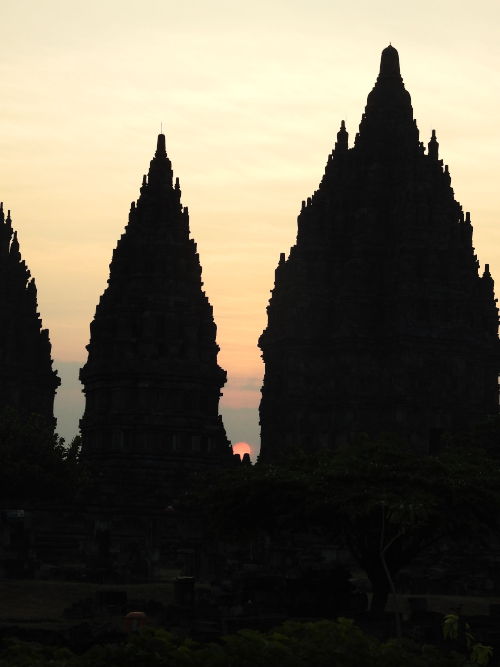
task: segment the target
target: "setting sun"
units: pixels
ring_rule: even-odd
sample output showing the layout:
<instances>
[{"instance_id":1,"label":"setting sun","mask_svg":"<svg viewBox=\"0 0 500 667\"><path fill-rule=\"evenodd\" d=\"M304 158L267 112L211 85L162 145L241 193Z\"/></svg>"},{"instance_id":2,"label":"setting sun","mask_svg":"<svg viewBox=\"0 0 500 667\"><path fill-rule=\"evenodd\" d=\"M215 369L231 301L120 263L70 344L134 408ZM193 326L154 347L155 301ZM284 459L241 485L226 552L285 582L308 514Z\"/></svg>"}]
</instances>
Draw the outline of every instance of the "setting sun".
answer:
<instances>
[{"instance_id":1,"label":"setting sun","mask_svg":"<svg viewBox=\"0 0 500 667\"><path fill-rule=\"evenodd\" d=\"M245 442L239 442L234 445L233 446L233 451L234 453L239 455L242 460L244 455L244 454L248 453L251 457L252 453L251 448L249 444Z\"/></svg>"}]
</instances>

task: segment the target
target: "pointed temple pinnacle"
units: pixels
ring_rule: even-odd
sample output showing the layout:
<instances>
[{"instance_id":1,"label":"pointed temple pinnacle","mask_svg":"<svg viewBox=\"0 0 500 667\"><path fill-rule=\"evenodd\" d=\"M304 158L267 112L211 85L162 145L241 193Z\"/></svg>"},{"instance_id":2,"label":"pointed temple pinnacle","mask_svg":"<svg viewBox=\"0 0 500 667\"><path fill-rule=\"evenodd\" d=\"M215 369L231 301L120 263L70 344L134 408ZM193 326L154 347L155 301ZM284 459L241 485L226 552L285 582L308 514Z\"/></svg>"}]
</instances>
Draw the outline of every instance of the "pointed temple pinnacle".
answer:
<instances>
[{"instance_id":1,"label":"pointed temple pinnacle","mask_svg":"<svg viewBox=\"0 0 500 667\"><path fill-rule=\"evenodd\" d=\"M391 44L382 51L381 58L379 78L401 78L398 52Z\"/></svg>"},{"instance_id":2,"label":"pointed temple pinnacle","mask_svg":"<svg viewBox=\"0 0 500 667\"><path fill-rule=\"evenodd\" d=\"M347 152L347 131L342 121L335 150L330 154L317 190L303 202L297 221L297 238L282 269L280 260L267 310L267 325L258 341L265 367L260 407L261 445L259 463L275 462L292 442L299 442L303 451L314 452L320 447L332 450L349 442L353 432L379 433L387 423L411 449L432 454L442 451L441 433L463 433L483 415L499 414L498 379L500 368L500 342L498 338L498 308L488 267L480 279L470 216L455 199L448 167L440 160L436 132L429 138L429 156L425 154L413 113L410 96L402 81L397 50L391 44L381 53L380 74L368 97L353 147ZM443 349L453 349L454 366L442 364ZM359 301L361 293L366 301L362 307L346 307ZM414 380L400 383L399 377L409 378L410 368ZM446 306L436 309L437 299L443 299ZM461 386L455 395L450 388Z\"/></svg>"},{"instance_id":3,"label":"pointed temple pinnacle","mask_svg":"<svg viewBox=\"0 0 500 667\"><path fill-rule=\"evenodd\" d=\"M166 150L165 135L162 133L158 135L157 148L155 155L155 157L166 157Z\"/></svg>"},{"instance_id":4,"label":"pointed temple pinnacle","mask_svg":"<svg viewBox=\"0 0 500 667\"><path fill-rule=\"evenodd\" d=\"M436 132L433 128L431 139L428 144L428 154L431 159L435 161L439 160L439 144L436 137Z\"/></svg>"},{"instance_id":5,"label":"pointed temple pinnacle","mask_svg":"<svg viewBox=\"0 0 500 667\"><path fill-rule=\"evenodd\" d=\"M335 150L338 151L344 151L344 152L348 150L348 133L346 129L345 122L343 119L341 122L341 127L337 135L337 141L335 144Z\"/></svg>"},{"instance_id":6,"label":"pointed temple pinnacle","mask_svg":"<svg viewBox=\"0 0 500 667\"><path fill-rule=\"evenodd\" d=\"M108 284L97 306L91 332L87 362L79 373L86 397L86 407L81 421L82 443L82 459L89 461L93 477L100 486L107 479L113 486L113 504L124 495L139 499L138 508L169 506L174 498L181 498L189 488L180 474L179 456L183 456L182 464L193 470L219 464L219 459L232 460L232 450L219 415L218 404L227 373L217 365L216 329L212 308L202 287L202 270L196 245L190 235L187 205L182 210L179 185L174 191L171 163L165 152L165 134L159 133L155 158L151 159L147 185L141 188L141 195L129 218L130 223L120 238L113 253ZM93 407L97 396L101 396L104 387L113 395L117 392L123 399L118 410L107 411L104 419ZM122 433L127 452L111 453L104 433ZM127 405L137 405L134 398L140 395L143 402L140 413L133 410L126 415ZM165 399L161 405L153 402L158 395ZM169 398L175 395L181 398L174 405ZM112 369L108 358L118 359ZM154 459L154 469L146 469ZM0 307L2 294L0 283Z\"/></svg>"}]
</instances>

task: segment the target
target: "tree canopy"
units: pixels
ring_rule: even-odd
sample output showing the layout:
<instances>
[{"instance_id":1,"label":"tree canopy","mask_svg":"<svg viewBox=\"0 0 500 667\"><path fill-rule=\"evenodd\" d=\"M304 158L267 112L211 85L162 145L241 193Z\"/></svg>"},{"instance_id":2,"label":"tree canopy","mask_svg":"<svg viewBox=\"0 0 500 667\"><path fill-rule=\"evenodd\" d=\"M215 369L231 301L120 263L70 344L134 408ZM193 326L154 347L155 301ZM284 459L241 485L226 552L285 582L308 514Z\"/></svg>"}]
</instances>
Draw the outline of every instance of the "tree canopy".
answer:
<instances>
[{"instance_id":1,"label":"tree canopy","mask_svg":"<svg viewBox=\"0 0 500 667\"><path fill-rule=\"evenodd\" d=\"M301 623L290 621L267 632L248 629L223 637L219 643L198 644L191 639L153 627L144 627L128 636L126 642L93 646L81 656L66 648L22 642L15 638L6 640L6 649L0 656L0 667L129 667L133 666L150 667L265 667L391 667L403 665L407 667L464 667L471 664L462 655L452 652L450 657L445 657L436 647L426 644L422 647L410 640L380 642L374 637L362 633L351 620L340 618L336 622L328 621Z\"/></svg>"},{"instance_id":2,"label":"tree canopy","mask_svg":"<svg viewBox=\"0 0 500 667\"><path fill-rule=\"evenodd\" d=\"M325 450L309 456L296 449L274 463L221 471L204 476L197 493L214 526L227 536L253 536L306 525L334 536L342 534L360 567L366 571L373 588L372 612L377 613L384 609L390 588L384 560L391 577L427 547L444 537L468 536L483 539L496 527L496 510L500 508L500 462L491 460L480 448L449 448L435 456L420 453L392 440L389 436L382 436L374 443L362 435L356 443L330 451Z\"/></svg>"},{"instance_id":3,"label":"tree canopy","mask_svg":"<svg viewBox=\"0 0 500 667\"><path fill-rule=\"evenodd\" d=\"M63 500L75 495L88 482L84 467L79 463L80 439L77 435L67 448L64 439L59 437L40 415L33 414L25 420L21 420L18 414L13 408L7 407L0 415L0 501L32 502L37 501L56 501Z\"/></svg>"},{"instance_id":4,"label":"tree canopy","mask_svg":"<svg viewBox=\"0 0 500 667\"><path fill-rule=\"evenodd\" d=\"M476 422L473 426L470 431L448 436L448 443L453 447L483 449L487 457L496 461L500 461L500 414L488 416L486 419Z\"/></svg>"}]
</instances>

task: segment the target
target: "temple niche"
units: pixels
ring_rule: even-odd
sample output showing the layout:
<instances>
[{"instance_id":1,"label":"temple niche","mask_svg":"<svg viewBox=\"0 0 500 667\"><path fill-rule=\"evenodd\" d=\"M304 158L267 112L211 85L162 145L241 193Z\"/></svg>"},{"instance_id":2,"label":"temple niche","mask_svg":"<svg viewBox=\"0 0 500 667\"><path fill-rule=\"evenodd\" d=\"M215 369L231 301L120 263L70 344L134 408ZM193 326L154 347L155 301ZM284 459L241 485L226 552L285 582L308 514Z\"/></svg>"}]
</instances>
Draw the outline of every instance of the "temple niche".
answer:
<instances>
[{"instance_id":1,"label":"temple niche","mask_svg":"<svg viewBox=\"0 0 500 667\"><path fill-rule=\"evenodd\" d=\"M21 256L17 233L13 230L10 210L5 218L2 202L0 208L0 411L9 405L17 410L22 419L34 413L42 415L50 427L55 427L56 423L53 407L56 390L61 383L56 371L52 369L51 348L48 329L43 329L37 303L37 292L35 281Z\"/></svg>"},{"instance_id":2,"label":"temple niche","mask_svg":"<svg viewBox=\"0 0 500 667\"><path fill-rule=\"evenodd\" d=\"M160 134L148 177L144 176L139 199L131 205L128 224L113 253L108 285L100 300L92 323L87 362L80 372L86 400L85 411L80 424L83 440L82 455L89 465L95 482L99 501L110 504L135 503L164 507L175 500L186 488L189 473L232 460L232 451L217 407L227 373L217 365L218 346L212 308L202 288L201 269L196 243L190 237L188 208L182 206L178 177L174 185L171 164L165 149L165 136Z\"/></svg>"},{"instance_id":3,"label":"temple niche","mask_svg":"<svg viewBox=\"0 0 500 667\"><path fill-rule=\"evenodd\" d=\"M262 439L260 460L267 461L293 443L307 450L344 444L352 432L394 431L414 446L430 452L437 447L442 433L466 428L476 420L498 412L498 378L500 367L497 308L493 280L487 263L482 271L473 247L471 218L455 199L448 167L440 158L437 137L433 130L426 150L420 139L409 96L400 74L398 52L391 45L382 52L380 72L367 103L353 146L348 147L348 134L343 120L318 189L303 203L298 219L297 239L287 258L281 253L268 310L268 324L259 341L265 365L260 417Z\"/></svg>"}]
</instances>

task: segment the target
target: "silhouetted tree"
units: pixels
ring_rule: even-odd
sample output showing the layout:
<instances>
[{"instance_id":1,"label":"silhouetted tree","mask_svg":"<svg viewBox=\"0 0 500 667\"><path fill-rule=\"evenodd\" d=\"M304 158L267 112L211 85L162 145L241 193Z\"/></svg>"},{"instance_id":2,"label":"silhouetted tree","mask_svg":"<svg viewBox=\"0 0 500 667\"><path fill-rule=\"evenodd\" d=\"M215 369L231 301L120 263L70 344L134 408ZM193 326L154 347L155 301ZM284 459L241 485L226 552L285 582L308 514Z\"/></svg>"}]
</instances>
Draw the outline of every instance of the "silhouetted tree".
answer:
<instances>
[{"instance_id":1,"label":"silhouetted tree","mask_svg":"<svg viewBox=\"0 0 500 667\"><path fill-rule=\"evenodd\" d=\"M478 448L484 450L487 457L495 461L500 461L500 414L488 416L486 419L477 421L469 431L453 435L448 435L447 440L448 444L455 448Z\"/></svg>"},{"instance_id":2,"label":"silhouetted tree","mask_svg":"<svg viewBox=\"0 0 500 667\"><path fill-rule=\"evenodd\" d=\"M196 497L197 502L202 502L214 525L226 536L251 536L309 525L312 529L343 536L359 566L365 570L373 588L371 611L376 616L384 610L394 576L426 548L446 536L484 539L495 526L497 512L500 507L500 465L489 459L482 449L449 449L434 456L416 452L383 436L375 443L361 436L355 444L311 455L295 450L274 464L258 464L252 468L241 467L204 476Z\"/></svg>"},{"instance_id":3,"label":"silhouetted tree","mask_svg":"<svg viewBox=\"0 0 500 667\"><path fill-rule=\"evenodd\" d=\"M40 415L33 414L26 420L21 420L18 414L13 408L7 407L0 415L0 501L13 501L24 502L65 500L77 494L87 483L87 477L84 466L79 462L80 436L75 437L67 448L64 439L59 437Z\"/></svg>"}]
</instances>

